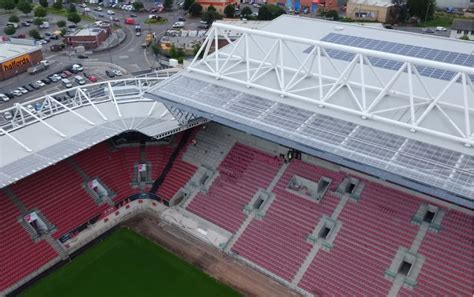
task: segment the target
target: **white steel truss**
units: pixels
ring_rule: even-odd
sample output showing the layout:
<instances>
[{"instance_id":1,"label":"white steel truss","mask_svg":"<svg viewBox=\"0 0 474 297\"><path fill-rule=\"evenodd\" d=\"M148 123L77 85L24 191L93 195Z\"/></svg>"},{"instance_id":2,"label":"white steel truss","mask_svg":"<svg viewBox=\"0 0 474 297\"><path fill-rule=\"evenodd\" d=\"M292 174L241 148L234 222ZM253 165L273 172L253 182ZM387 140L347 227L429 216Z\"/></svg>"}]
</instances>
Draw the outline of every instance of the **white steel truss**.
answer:
<instances>
[{"instance_id":1,"label":"white steel truss","mask_svg":"<svg viewBox=\"0 0 474 297\"><path fill-rule=\"evenodd\" d=\"M309 104L317 108L330 108L346 114L356 115L365 120L378 122L415 132L424 133L446 140L457 142L469 147L474 145L474 84L471 80L474 75L474 68L354 47L240 27L221 23L214 23L206 39L188 69L190 71L279 95L283 98L291 98L295 102ZM450 81L445 81L421 76L417 67L429 67L455 73ZM397 71L374 67L368 58L379 58L400 62L402 66ZM355 55L351 61L341 61L331 57L330 50L344 51ZM240 33L240 38L231 41L226 32ZM218 48L219 40L225 40L229 45L222 48ZM443 121L444 125L437 125L438 121ZM393 116L402 112L404 116ZM339 100L342 94L345 100Z\"/></svg>"},{"instance_id":2,"label":"white steel truss","mask_svg":"<svg viewBox=\"0 0 474 297\"><path fill-rule=\"evenodd\" d=\"M108 121L108 119L101 110L100 103L111 102L114 104L118 116L121 117L119 105L123 103L142 101L151 102L152 100L145 97L144 93L157 83L166 79L175 72L170 73L156 73L134 78L124 79L102 82L80 86L66 90L47 95L21 104L17 103L13 107L2 110L0 110L0 114L10 113L12 117L10 120L0 121L0 136L7 136L23 148L26 152L31 152L31 149L12 135L12 132L25 126L39 122L63 138L67 136L61 129L45 121L48 118L61 113L68 112L92 126L96 126L94 122L77 112L77 109L84 106L92 106L104 121ZM75 94L72 98L66 100L65 95L67 92ZM123 94L123 90L127 90L127 93ZM62 101L57 99L62 97ZM133 95L129 94L133 91Z\"/></svg>"}]
</instances>

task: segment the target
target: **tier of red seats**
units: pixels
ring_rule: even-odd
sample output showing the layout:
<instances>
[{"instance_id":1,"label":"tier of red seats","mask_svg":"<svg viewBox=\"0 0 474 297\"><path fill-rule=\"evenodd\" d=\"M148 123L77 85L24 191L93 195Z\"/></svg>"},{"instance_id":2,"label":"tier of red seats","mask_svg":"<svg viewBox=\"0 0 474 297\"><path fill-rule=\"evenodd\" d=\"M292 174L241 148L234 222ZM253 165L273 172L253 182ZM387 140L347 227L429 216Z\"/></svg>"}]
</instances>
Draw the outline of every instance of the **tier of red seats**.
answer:
<instances>
[{"instance_id":1,"label":"tier of red seats","mask_svg":"<svg viewBox=\"0 0 474 297\"><path fill-rule=\"evenodd\" d=\"M338 218L342 223L342 227L336 237L333 247L330 252L320 251L307 270L299 285L308 291L323 295L336 293L343 295L386 295L393 284L384 277L384 273L389 267L400 246L410 248L419 227L411 223L411 220L422 201L417 197L368 181L364 181L365 187L358 202L349 200L344 207Z\"/></svg>"},{"instance_id":2,"label":"tier of red seats","mask_svg":"<svg viewBox=\"0 0 474 297\"><path fill-rule=\"evenodd\" d=\"M446 213L443 219L441 229L438 233L428 232L427 233L418 252L426 258L420 274L418 278L416 287L412 290L404 289L403 293L414 296L438 295L443 296L472 296L474 292L474 217L458 211L445 209Z\"/></svg>"},{"instance_id":3,"label":"tier of red seats","mask_svg":"<svg viewBox=\"0 0 474 297\"><path fill-rule=\"evenodd\" d=\"M53 235L57 238L92 218L104 210L105 206L99 207L87 193L82 186L84 182L80 176L65 160L57 164L30 176L17 183L10 186L10 188L13 192L25 205L29 209L37 208L49 221L57 227L57 231Z\"/></svg>"},{"instance_id":4,"label":"tier of red seats","mask_svg":"<svg viewBox=\"0 0 474 297\"><path fill-rule=\"evenodd\" d=\"M137 192L136 190L131 187L131 183L133 172L133 163L130 159L130 157L128 162L124 157L125 151L129 154L133 153L135 156L135 162L138 162L139 158L139 148L123 148L113 151L112 152L107 142L102 142L78 154L73 157L76 162L79 166L90 178L99 177L111 191L115 192L117 195L113 200L121 200Z\"/></svg>"},{"instance_id":5,"label":"tier of red seats","mask_svg":"<svg viewBox=\"0 0 474 297\"><path fill-rule=\"evenodd\" d=\"M2 228L0 242L1 242L0 265L1 269L0 278L0 292L4 290L52 260L58 255L46 241L33 242L27 231L17 222L17 218L20 216L20 212L7 196L0 192L0 225Z\"/></svg>"},{"instance_id":6,"label":"tier of red seats","mask_svg":"<svg viewBox=\"0 0 474 297\"><path fill-rule=\"evenodd\" d=\"M249 203L252 198L259 188L266 189L270 183L281 165L281 160L277 159L270 155L250 147L240 144L236 144L224 159L219 167L219 175L213 183L207 194L199 193L190 204L187 209L229 231L234 232L237 230L245 219L243 211L244 206Z\"/></svg>"},{"instance_id":7,"label":"tier of red seats","mask_svg":"<svg viewBox=\"0 0 474 297\"><path fill-rule=\"evenodd\" d=\"M176 193L179 189L183 187L193 175L197 169L197 167L193 165L182 160L183 156L187 149L187 146L191 144L194 135L197 131L193 131L185 146L181 148L171 168L167 174L164 180L158 189L157 195L162 198L169 201ZM179 143L183 134L176 135L175 143Z\"/></svg>"},{"instance_id":8,"label":"tier of red seats","mask_svg":"<svg viewBox=\"0 0 474 297\"><path fill-rule=\"evenodd\" d=\"M173 145L147 145L144 150L145 154L145 161L150 162L151 166L151 176L152 180L156 180L162 172L175 148Z\"/></svg>"},{"instance_id":9,"label":"tier of red seats","mask_svg":"<svg viewBox=\"0 0 474 297\"><path fill-rule=\"evenodd\" d=\"M255 219L246 229L232 249L233 251L265 268L286 280L291 281L313 246L306 242L306 238L313 231L323 214L331 215L339 200L334 196L326 195L319 204L289 192L286 189L292 177L296 175L317 182L324 175L333 179L335 183L339 183L343 178L343 174L323 170L314 166L298 160L293 160L273 190L276 196L262 221Z\"/></svg>"}]
</instances>

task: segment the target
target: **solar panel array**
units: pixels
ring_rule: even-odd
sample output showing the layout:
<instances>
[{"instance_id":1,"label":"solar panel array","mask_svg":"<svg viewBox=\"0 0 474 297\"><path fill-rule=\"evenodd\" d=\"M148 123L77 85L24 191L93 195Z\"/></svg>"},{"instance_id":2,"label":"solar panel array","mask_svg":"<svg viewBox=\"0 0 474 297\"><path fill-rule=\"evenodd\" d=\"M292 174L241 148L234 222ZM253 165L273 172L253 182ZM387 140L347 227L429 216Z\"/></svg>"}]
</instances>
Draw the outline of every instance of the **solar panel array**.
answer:
<instances>
[{"instance_id":1,"label":"solar panel array","mask_svg":"<svg viewBox=\"0 0 474 297\"><path fill-rule=\"evenodd\" d=\"M334 33L330 33L320 40L327 42L361 48L396 54L452 64L460 65L470 67L474 67L474 55L435 49L379 40L342 34ZM451 80L455 74L455 72L417 65L416 67L420 75L443 80ZM385 59L373 57L368 57L373 66L393 70L397 70L402 66L401 62ZM327 52L331 58L347 61L351 61L356 56L352 53L331 49L326 49ZM470 75L471 81L474 81L474 75ZM304 51L309 52L311 48Z\"/></svg>"},{"instance_id":2,"label":"solar panel array","mask_svg":"<svg viewBox=\"0 0 474 297\"><path fill-rule=\"evenodd\" d=\"M390 172L394 172L409 179L450 191L459 195L474 199L474 173L473 168L474 156L463 155L457 152L424 143L368 127L358 125L349 121L338 119L260 97L237 91L212 83L185 76L179 76L170 80L167 84L151 92L162 98L176 102L223 117L230 121L237 123L243 123L263 131L271 131L274 135L299 142L309 147L343 156L360 164L366 164Z\"/></svg>"}]
</instances>

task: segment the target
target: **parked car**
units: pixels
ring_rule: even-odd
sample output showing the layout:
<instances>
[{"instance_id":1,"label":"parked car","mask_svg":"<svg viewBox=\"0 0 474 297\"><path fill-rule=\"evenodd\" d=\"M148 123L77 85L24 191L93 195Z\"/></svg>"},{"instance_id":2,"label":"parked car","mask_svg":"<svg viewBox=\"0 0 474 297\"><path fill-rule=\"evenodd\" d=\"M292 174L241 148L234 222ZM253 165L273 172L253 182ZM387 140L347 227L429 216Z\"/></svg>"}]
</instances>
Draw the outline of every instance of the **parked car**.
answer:
<instances>
[{"instance_id":1,"label":"parked car","mask_svg":"<svg viewBox=\"0 0 474 297\"><path fill-rule=\"evenodd\" d=\"M13 95L18 97L23 95L23 94L20 90L16 89L10 92L13 94Z\"/></svg>"},{"instance_id":2,"label":"parked car","mask_svg":"<svg viewBox=\"0 0 474 297\"><path fill-rule=\"evenodd\" d=\"M63 73L68 77L72 75L73 75L73 73L67 70L64 70Z\"/></svg>"},{"instance_id":3,"label":"parked car","mask_svg":"<svg viewBox=\"0 0 474 297\"><path fill-rule=\"evenodd\" d=\"M73 86L70 80L66 78L61 80L64 87L65 86L67 88L71 88Z\"/></svg>"},{"instance_id":4,"label":"parked car","mask_svg":"<svg viewBox=\"0 0 474 297\"><path fill-rule=\"evenodd\" d=\"M115 76L115 75L112 71L106 70L105 72L108 77L110 78L114 78Z\"/></svg>"},{"instance_id":5,"label":"parked car","mask_svg":"<svg viewBox=\"0 0 474 297\"><path fill-rule=\"evenodd\" d=\"M92 75L88 77L89 81L93 82L97 82L97 77Z\"/></svg>"},{"instance_id":6,"label":"parked car","mask_svg":"<svg viewBox=\"0 0 474 297\"><path fill-rule=\"evenodd\" d=\"M22 94L27 94L28 92L28 90L22 87L18 87L18 91L19 89Z\"/></svg>"},{"instance_id":7,"label":"parked car","mask_svg":"<svg viewBox=\"0 0 474 297\"><path fill-rule=\"evenodd\" d=\"M21 86L24 88L27 90L29 91L27 92L31 92L35 90L35 88L34 90L31 86L27 85Z\"/></svg>"},{"instance_id":8,"label":"parked car","mask_svg":"<svg viewBox=\"0 0 474 297\"><path fill-rule=\"evenodd\" d=\"M105 15L101 13L97 14L97 16L101 18L105 17Z\"/></svg>"},{"instance_id":9,"label":"parked car","mask_svg":"<svg viewBox=\"0 0 474 297\"><path fill-rule=\"evenodd\" d=\"M101 11L104 10L100 7L97 7L93 9L97 11Z\"/></svg>"},{"instance_id":10,"label":"parked car","mask_svg":"<svg viewBox=\"0 0 474 297\"><path fill-rule=\"evenodd\" d=\"M23 21L22 23L21 21L21 25L25 27L29 27L31 24L31 23L27 21Z\"/></svg>"},{"instance_id":11,"label":"parked car","mask_svg":"<svg viewBox=\"0 0 474 297\"><path fill-rule=\"evenodd\" d=\"M112 70L112 71L115 75L116 76L122 76L122 72L119 70Z\"/></svg>"},{"instance_id":12,"label":"parked car","mask_svg":"<svg viewBox=\"0 0 474 297\"><path fill-rule=\"evenodd\" d=\"M135 18L138 16L135 14L130 14L130 17Z\"/></svg>"},{"instance_id":13,"label":"parked car","mask_svg":"<svg viewBox=\"0 0 474 297\"><path fill-rule=\"evenodd\" d=\"M87 59L88 57L88 56L81 54L77 56L79 59Z\"/></svg>"},{"instance_id":14,"label":"parked car","mask_svg":"<svg viewBox=\"0 0 474 297\"><path fill-rule=\"evenodd\" d=\"M5 120L9 120L13 119L13 115L11 111L7 111L3 113L3 116Z\"/></svg>"},{"instance_id":15,"label":"parked car","mask_svg":"<svg viewBox=\"0 0 474 297\"><path fill-rule=\"evenodd\" d=\"M45 83L40 80L39 80L35 82L38 86L42 87L45 86Z\"/></svg>"},{"instance_id":16,"label":"parked car","mask_svg":"<svg viewBox=\"0 0 474 297\"><path fill-rule=\"evenodd\" d=\"M109 15L113 15L116 13L114 11L110 10L108 10L107 13Z\"/></svg>"},{"instance_id":17,"label":"parked car","mask_svg":"<svg viewBox=\"0 0 474 297\"><path fill-rule=\"evenodd\" d=\"M28 84L29 86L36 90L40 89L42 87L39 86L35 83L32 83Z\"/></svg>"},{"instance_id":18,"label":"parked car","mask_svg":"<svg viewBox=\"0 0 474 297\"><path fill-rule=\"evenodd\" d=\"M11 99L9 97L4 94L0 93L0 100L3 102L7 102Z\"/></svg>"},{"instance_id":19,"label":"parked car","mask_svg":"<svg viewBox=\"0 0 474 297\"><path fill-rule=\"evenodd\" d=\"M80 64L75 64L71 66L68 70L73 73L77 73L83 71L83 66Z\"/></svg>"}]
</instances>

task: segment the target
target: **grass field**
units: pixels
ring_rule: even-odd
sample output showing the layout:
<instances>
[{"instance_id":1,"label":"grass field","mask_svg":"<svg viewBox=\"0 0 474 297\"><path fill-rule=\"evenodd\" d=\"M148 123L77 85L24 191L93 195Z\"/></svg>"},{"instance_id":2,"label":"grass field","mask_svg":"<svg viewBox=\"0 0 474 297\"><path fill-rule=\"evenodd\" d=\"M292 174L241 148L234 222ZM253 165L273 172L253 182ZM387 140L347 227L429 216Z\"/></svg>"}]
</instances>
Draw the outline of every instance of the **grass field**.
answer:
<instances>
[{"instance_id":1,"label":"grass field","mask_svg":"<svg viewBox=\"0 0 474 297\"><path fill-rule=\"evenodd\" d=\"M52 274L41 280L23 292L21 296L66 296L70 297L77 296L129 296L133 297L152 296L181 296L185 297L240 296L236 291L218 282L198 269L153 243L147 239L127 229L119 229L99 243L95 245Z\"/></svg>"}]
</instances>

